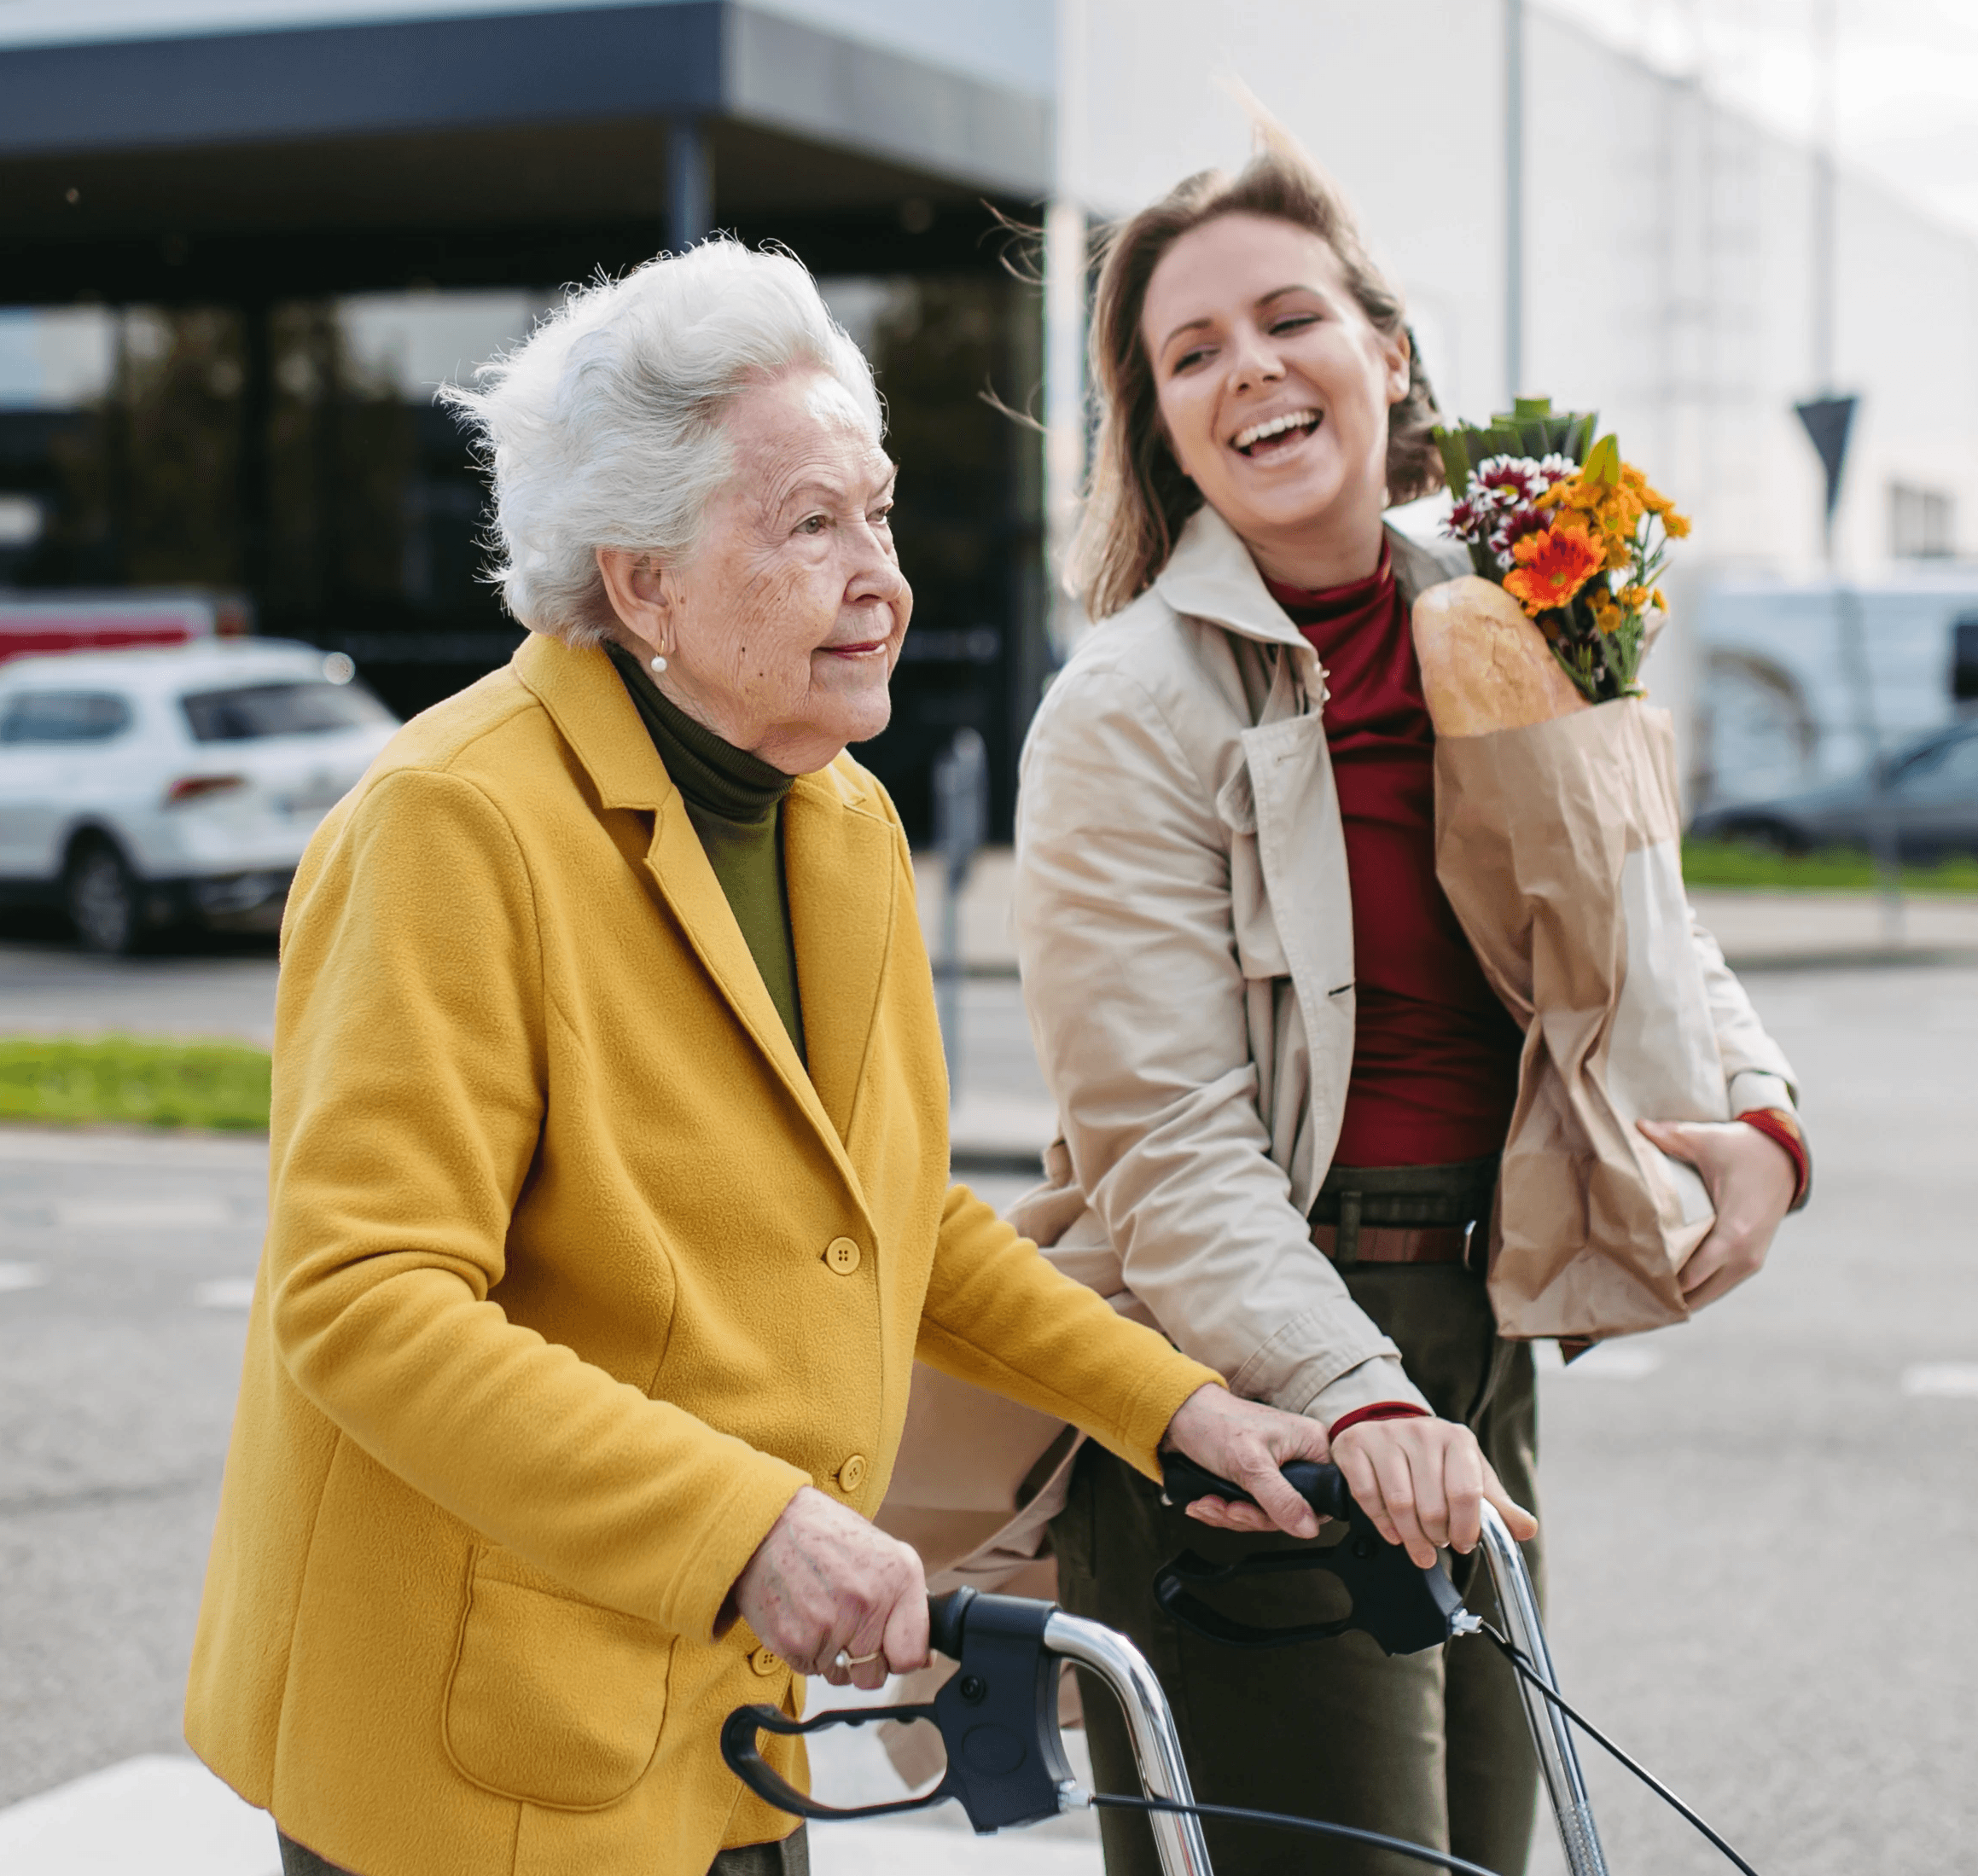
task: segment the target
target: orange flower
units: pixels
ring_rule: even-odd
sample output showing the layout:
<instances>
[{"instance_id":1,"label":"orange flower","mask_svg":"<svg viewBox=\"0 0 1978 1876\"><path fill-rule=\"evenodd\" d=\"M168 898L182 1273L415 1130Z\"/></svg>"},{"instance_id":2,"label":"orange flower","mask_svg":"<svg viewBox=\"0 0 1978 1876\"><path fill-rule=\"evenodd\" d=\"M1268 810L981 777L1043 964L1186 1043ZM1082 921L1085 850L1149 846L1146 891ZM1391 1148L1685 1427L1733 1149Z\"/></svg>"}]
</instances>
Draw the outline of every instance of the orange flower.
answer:
<instances>
[{"instance_id":1,"label":"orange flower","mask_svg":"<svg viewBox=\"0 0 1978 1876\"><path fill-rule=\"evenodd\" d=\"M1565 520L1541 532L1526 536L1516 543L1513 551L1520 565L1504 575L1504 587L1522 603L1528 615L1535 618L1542 611L1566 605L1602 565L1604 556L1583 530Z\"/></svg>"}]
</instances>

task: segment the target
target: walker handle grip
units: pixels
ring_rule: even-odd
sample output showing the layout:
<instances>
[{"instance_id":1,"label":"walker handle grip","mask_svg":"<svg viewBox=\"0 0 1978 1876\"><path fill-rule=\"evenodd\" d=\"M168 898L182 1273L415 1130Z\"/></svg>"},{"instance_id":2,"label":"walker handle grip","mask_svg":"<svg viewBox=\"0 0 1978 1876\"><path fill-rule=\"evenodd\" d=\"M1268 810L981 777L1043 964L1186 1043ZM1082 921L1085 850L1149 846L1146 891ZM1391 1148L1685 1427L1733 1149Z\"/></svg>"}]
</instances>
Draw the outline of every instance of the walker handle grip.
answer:
<instances>
[{"instance_id":1,"label":"walker handle grip","mask_svg":"<svg viewBox=\"0 0 1978 1876\"><path fill-rule=\"evenodd\" d=\"M962 1658L968 1609L979 1593L967 1585L928 1599L929 1635L931 1648L957 1661Z\"/></svg>"},{"instance_id":2,"label":"walker handle grip","mask_svg":"<svg viewBox=\"0 0 1978 1876\"><path fill-rule=\"evenodd\" d=\"M1283 1468L1288 1481L1320 1516L1344 1520L1348 1527L1341 1542L1267 1551L1221 1564L1186 1551L1163 1566L1155 1579L1155 1600L1172 1620L1204 1637L1234 1647L1267 1648L1330 1638L1356 1628L1370 1635L1388 1655L1411 1653L1442 1644L1457 1633L1465 1609L1453 1584L1439 1563L1424 1569L1413 1564L1403 1548L1386 1542L1353 1499L1336 1467L1295 1461ZM1267 1629L1242 1621L1203 1600L1197 1591L1220 1589L1246 1578L1315 1571L1329 1571L1345 1585L1353 1601L1350 1613L1334 1620L1286 1628ZM1254 1503L1252 1496L1177 1453L1163 1456L1164 1495L1171 1504L1185 1506L1207 1496Z\"/></svg>"},{"instance_id":3,"label":"walker handle grip","mask_svg":"<svg viewBox=\"0 0 1978 1876\"><path fill-rule=\"evenodd\" d=\"M1182 1454L1172 1452L1162 1455L1163 1495L1171 1504L1184 1508L1204 1497L1215 1496L1234 1502L1255 1504L1254 1497L1244 1489L1211 1472ZM1345 1481L1337 1467L1308 1461L1293 1461L1282 1468L1286 1480L1321 1518L1349 1518L1355 1505Z\"/></svg>"}]
</instances>

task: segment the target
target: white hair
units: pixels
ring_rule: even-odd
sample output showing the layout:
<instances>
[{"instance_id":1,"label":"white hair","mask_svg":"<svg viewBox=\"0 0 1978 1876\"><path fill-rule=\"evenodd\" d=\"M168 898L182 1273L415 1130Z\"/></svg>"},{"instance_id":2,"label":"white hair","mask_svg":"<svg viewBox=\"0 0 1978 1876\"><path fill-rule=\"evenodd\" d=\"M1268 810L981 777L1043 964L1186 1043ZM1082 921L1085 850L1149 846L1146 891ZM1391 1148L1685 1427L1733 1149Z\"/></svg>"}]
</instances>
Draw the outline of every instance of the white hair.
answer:
<instances>
[{"instance_id":1,"label":"white hair","mask_svg":"<svg viewBox=\"0 0 1978 1876\"><path fill-rule=\"evenodd\" d=\"M707 507L736 468L724 421L729 404L750 380L807 364L835 376L881 436L884 415L868 361L832 317L808 271L788 253L753 251L719 236L677 255L661 256L620 278L578 289L521 344L474 371L475 388L445 386L440 398L472 424L477 454L492 477L496 565L491 575L515 617L531 629L582 644L608 637L614 619L594 556L597 547L619 547L675 565L692 556Z\"/></svg>"}]
</instances>

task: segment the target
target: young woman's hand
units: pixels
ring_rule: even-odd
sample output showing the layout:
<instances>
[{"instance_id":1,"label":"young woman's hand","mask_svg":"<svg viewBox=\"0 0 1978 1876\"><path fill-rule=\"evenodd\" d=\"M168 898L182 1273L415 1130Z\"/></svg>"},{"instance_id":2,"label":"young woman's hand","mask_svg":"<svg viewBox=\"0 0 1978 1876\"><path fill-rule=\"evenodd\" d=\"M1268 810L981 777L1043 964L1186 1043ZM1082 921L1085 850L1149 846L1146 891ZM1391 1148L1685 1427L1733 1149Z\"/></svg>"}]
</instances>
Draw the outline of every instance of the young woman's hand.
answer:
<instances>
[{"instance_id":1,"label":"young woman's hand","mask_svg":"<svg viewBox=\"0 0 1978 1876\"><path fill-rule=\"evenodd\" d=\"M1424 1569L1434 1563L1437 1549L1446 1545L1466 1555L1481 1538L1481 1503L1489 1501L1516 1540L1524 1542L1537 1533L1537 1519L1509 1497L1468 1426L1435 1418L1417 1416L1357 1423L1342 1432L1332 1444L1332 1457L1356 1500L1387 1541L1404 1546L1412 1561Z\"/></svg>"},{"instance_id":2,"label":"young woman's hand","mask_svg":"<svg viewBox=\"0 0 1978 1876\"><path fill-rule=\"evenodd\" d=\"M1776 1141L1741 1121L1718 1123L1663 1123L1638 1122L1640 1130L1663 1153L1692 1165L1703 1179L1717 1217L1713 1228L1684 1263L1678 1279L1692 1310L1713 1303L1757 1273L1763 1265L1773 1236L1795 1198L1799 1175L1789 1154Z\"/></svg>"}]
</instances>

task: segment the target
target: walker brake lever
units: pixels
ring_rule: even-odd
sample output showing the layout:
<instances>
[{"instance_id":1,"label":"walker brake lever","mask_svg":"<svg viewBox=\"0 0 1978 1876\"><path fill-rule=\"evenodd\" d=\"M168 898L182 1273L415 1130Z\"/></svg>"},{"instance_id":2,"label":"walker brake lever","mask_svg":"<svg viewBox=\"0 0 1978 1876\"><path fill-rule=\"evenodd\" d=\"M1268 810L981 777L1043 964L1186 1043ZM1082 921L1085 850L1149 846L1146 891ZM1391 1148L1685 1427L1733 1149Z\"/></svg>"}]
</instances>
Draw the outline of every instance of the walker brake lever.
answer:
<instances>
[{"instance_id":1,"label":"walker brake lever","mask_svg":"<svg viewBox=\"0 0 1978 1876\"><path fill-rule=\"evenodd\" d=\"M1228 1564L1216 1565L1191 1551L1182 1553L1157 1572L1153 1592L1161 1607L1178 1624L1207 1639L1236 1647L1274 1647L1334 1637L1353 1629L1369 1634L1388 1656L1417 1652L1471 1631L1476 1623L1440 1562L1425 1569L1414 1564L1402 1548L1387 1543L1353 1497L1336 1467L1295 1461L1283 1468L1288 1481L1321 1516L1344 1519L1348 1527L1344 1541L1326 1547L1260 1552ZM1349 1614L1329 1622L1272 1629L1248 1623L1213 1609L1190 1591L1248 1578L1313 1571L1326 1570L1341 1579L1353 1600ZM1254 1504L1252 1495L1175 1453L1163 1455L1163 1496L1170 1504L1185 1506L1207 1496Z\"/></svg>"},{"instance_id":2,"label":"walker brake lever","mask_svg":"<svg viewBox=\"0 0 1978 1876\"><path fill-rule=\"evenodd\" d=\"M1056 1611L1052 1604L980 1593L965 1587L929 1600L933 1646L960 1662L931 1703L887 1708L834 1710L801 1722L766 1704L742 1706L730 1714L720 1734L723 1758L747 1787L772 1806L806 1819L861 1819L917 1811L954 1798L979 1834L1057 1816L1067 1789L1076 1789L1057 1725L1058 1657L1044 1647L1044 1628ZM762 1759L757 1734L805 1735L839 1725L857 1727L887 1720L932 1722L941 1730L948 1767L939 1786L917 1798L852 1808L825 1806L795 1789Z\"/></svg>"}]
</instances>

